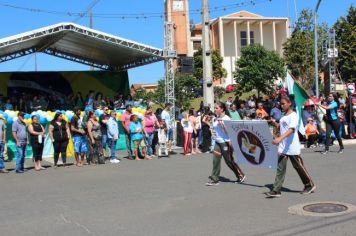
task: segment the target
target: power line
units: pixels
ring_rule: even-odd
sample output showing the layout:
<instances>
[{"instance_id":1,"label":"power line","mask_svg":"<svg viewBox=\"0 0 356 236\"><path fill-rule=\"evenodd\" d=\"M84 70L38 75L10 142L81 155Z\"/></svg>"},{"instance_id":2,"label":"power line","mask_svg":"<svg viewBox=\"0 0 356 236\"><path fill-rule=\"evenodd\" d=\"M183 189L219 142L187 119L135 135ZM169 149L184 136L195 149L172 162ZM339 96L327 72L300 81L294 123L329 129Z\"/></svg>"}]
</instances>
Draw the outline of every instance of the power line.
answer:
<instances>
[{"instance_id":1,"label":"power line","mask_svg":"<svg viewBox=\"0 0 356 236\"><path fill-rule=\"evenodd\" d=\"M116 19L123 19L121 20L130 19L138 19L159 18L163 18L166 14L163 12L148 12L146 13L93 13L93 17L97 18ZM54 15L71 16L76 16L79 20L84 17L89 17L88 11L82 12L58 11L45 9L24 7L10 4L0 3L0 6L4 7L9 8L26 11L34 13L50 14ZM252 0L246 1L239 2L232 4L216 6L209 7L209 13L226 11L242 7L251 6L268 2L272 2L272 0ZM201 9L193 9L195 10L173 12L172 15L182 15L186 14L197 15L202 15ZM91 5L93 6L99 1L93 1Z\"/></svg>"},{"instance_id":2,"label":"power line","mask_svg":"<svg viewBox=\"0 0 356 236\"><path fill-rule=\"evenodd\" d=\"M63 34L53 38L49 41L39 48L37 48L35 49L35 53L28 57L19 68L18 71L21 71L23 68L34 55L36 55L37 52L40 52L44 50L61 38L67 33L63 33ZM76 23L89 13L100 0L92 0L88 7L83 13L84 14L80 16L73 21L75 23ZM36 72L37 70L37 59L36 61Z\"/></svg>"}]
</instances>

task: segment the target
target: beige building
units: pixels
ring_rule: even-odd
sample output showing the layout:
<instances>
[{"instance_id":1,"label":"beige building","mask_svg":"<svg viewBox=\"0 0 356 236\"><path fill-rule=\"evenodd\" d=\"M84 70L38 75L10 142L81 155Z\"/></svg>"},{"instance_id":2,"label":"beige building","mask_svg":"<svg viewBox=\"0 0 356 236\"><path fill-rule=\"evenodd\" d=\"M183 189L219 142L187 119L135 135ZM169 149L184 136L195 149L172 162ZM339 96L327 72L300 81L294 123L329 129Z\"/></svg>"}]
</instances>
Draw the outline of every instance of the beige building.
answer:
<instances>
[{"instance_id":1,"label":"beige building","mask_svg":"<svg viewBox=\"0 0 356 236\"><path fill-rule=\"evenodd\" d=\"M210 21L211 28L210 37L211 45L213 49L219 49L224 60L223 65L227 72L227 77L215 84L221 84L223 87L234 83L233 74L235 67L235 62L241 55L241 48L248 45L258 43L270 50L276 50L282 57L283 51L283 44L290 35L290 23L288 17L265 17L246 11L239 12L219 17ZM189 0L165 0L166 18L174 23L174 34L175 46L178 56L183 57L192 57L195 51L201 46L202 34L201 23L191 27L189 24Z\"/></svg>"},{"instance_id":2,"label":"beige building","mask_svg":"<svg viewBox=\"0 0 356 236\"><path fill-rule=\"evenodd\" d=\"M288 18L270 17L265 17L245 11L242 11L225 16L219 17L217 19L211 20L211 32L210 37L212 48L219 50L224 60L223 65L227 72L227 77L220 82L224 86L235 83L233 77L233 73L235 70L235 62L241 55L241 48L251 44L260 44L270 50L276 50L282 57L283 53L283 44L290 35L290 27ZM191 31L191 35L188 46L193 52L200 47L202 38L201 24L197 24ZM187 56L194 56L192 54Z\"/></svg>"}]
</instances>

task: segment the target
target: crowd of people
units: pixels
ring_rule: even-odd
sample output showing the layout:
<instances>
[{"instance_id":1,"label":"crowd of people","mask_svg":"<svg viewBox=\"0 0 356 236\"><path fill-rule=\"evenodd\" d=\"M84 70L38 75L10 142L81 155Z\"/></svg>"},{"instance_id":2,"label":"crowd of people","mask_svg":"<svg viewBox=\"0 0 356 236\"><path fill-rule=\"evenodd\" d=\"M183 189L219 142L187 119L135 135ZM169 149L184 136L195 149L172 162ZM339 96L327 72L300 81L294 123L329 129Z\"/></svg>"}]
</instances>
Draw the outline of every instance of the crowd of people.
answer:
<instances>
[{"instance_id":1,"label":"crowd of people","mask_svg":"<svg viewBox=\"0 0 356 236\"><path fill-rule=\"evenodd\" d=\"M344 149L342 138L355 138L355 104L349 107L348 100L343 99L340 94L332 93L326 98L322 96L315 103L304 106L302 113L302 120L305 130L305 136L298 133L300 120L295 110L296 105L293 96L286 96L280 93L263 99L252 95L246 100L229 97L226 102L216 102L213 111L201 104L200 109L181 110L178 119L183 135L183 152L186 158L192 155L200 153L213 153L213 164L212 173L206 185L211 186L218 185L222 158L237 177L236 183L240 183L245 181L246 176L236 162L233 153L233 149L224 124L223 120L267 120L271 127L278 127L273 130L274 139L273 144L279 146L279 157L276 178L273 189L265 194L269 197L279 197L286 172L286 163L289 158L304 184L303 194L309 194L315 191L316 187L305 167L300 154L300 139L304 139L306 148L323 147L322 154L327 154L335 138L339 144L339 149L338 153L342 153ZM166 103L164 109L158 108L154 114L152 107L148 106L144 115L140 120L137 115L132 113L133 101L130 95L127 100L121 99L119 105L114 102L110 108L100 93L90 93L84 105L73 109L74 115L68 125L64 120L61 113L57 113L49 125L48 134L53 144L54 150L54 167L58 167L58 162L60 155L64 166L66 166L66 152L69 140L73 141L75 156L75 164L79 167L85 164L104 164L107 156L111 163L117 165L120 161L116 154L116 144L119 137L119 130L115 107L126 108L121 118L126 144L128 159L137 160L150 160L156 157L156 145L160 143L158 133L163 132L166 137L165 142L168 153L172 153L173 135L174 126L171 115L172 104ZM32 123L27 127L24 121L24 112L18 112L18 119L12 123L12 136L16 143L16 174L25 172L24 166L26 146L31 142L35 170L39 171L44 169L41 164L44 139L46 132L36 116L32 116ZM0 116L0 173L7 173L3 161L2 155L6 141L6 126ZM100 109L104 112L100 117L96 117L95 109ZM83 108L86 112L85 117L79 117ZM348 131L344 130L347 125Z\"/></svg>"},{"instance_id":2,"label":"crowd of people","mask_svg":"<svg viewBox=\"0 0 356 236\"><path fill-rule=\"evenodd\" d=\"M64 110L73 110L76 106L84 110L88 106L93 108L95 110L101 107L107 106L110 109L124 109L127 104L129 104L133 106L137 106L141 105L142 101L134 101L131 95L129 94L125 96L119 93L112 97L105 96L100 92L90 91L84 98L81 92L74 93L67 96L64 96L60 94L46 94L48 93L36 94L26 93L16 94L15 96L5 97L0 93L0 110L11 110L22 111L26 113L30 113L34 111L41 110L47 111Z\"/></svg>"}]
</instances>

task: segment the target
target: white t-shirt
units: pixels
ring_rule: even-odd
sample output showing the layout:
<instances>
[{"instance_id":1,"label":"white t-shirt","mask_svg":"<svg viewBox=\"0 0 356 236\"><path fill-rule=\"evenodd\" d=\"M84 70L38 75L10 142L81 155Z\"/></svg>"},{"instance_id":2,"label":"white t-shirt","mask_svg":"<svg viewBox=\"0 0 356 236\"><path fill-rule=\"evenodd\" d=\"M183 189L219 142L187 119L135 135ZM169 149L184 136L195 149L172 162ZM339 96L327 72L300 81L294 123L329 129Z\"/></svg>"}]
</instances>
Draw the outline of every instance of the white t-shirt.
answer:
<instances>
[{"instance_id":1,"label":"white t-shirt","mask_svg":"<svg viewBox=\"0 0 356 236\"><path fill-rule=\"evenodd\" d=\"M169 113L165 110L163 110L161 114L161 118L164 120L165 120L166 125L168 129L172 128L171 119L171 117Z\"/></svg>"},{"instance_id":2,"label":"white t-shirt","mask_svg":"<svg viewBox=\"0 0 356 236\"><path fill-rule=\"evenodd\" d=\"M192 123L188 120L190 119L186 119L184 117L181 121L182 126L185 132L192 133L193 133L193 128Z\"/></svg>"},{"instance_id":3,"label":"white t-shirt","mask_svg":"<svg viewBox=\"0 0 356 236\"><path fill-rule=\"evenodd\" d=\"M215 141L218 143L222 143L229 142L230 140L230 139L224 126L223 120L231 120L229 116L226 115L221 118L216 118L213 123L213 128L215 132Z\"/></svg>"},{"instance_id":4,"label":"white t-shirt","mask_svg":"<svg viewBox=\"0 0 356 236\"><path fill-rule=\"evenodd\" d=\"M287 132L288 129L293 128L295 132L280 142L278 149L278 153L282 154L291 155L300 155L301 151L301 149L298 134L298 116L296 112L293 112L288 115L283 116L280 120L280 134L282 135Z\"/></svg>"}]
</instances>

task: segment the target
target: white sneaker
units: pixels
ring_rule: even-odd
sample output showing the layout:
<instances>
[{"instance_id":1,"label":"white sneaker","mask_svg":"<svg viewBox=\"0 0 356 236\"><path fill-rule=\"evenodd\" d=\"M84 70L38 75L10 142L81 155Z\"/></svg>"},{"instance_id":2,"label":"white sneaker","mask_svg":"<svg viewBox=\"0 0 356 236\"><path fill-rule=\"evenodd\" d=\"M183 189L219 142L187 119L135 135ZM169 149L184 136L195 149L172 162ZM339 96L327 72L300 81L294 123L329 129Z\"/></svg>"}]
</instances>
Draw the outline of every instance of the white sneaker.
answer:
<instances>
[{"instance_id":1,"label":"white sneaker","mask_svg":"<svg viewBox=\"0 0 356 236\"><path fill-rule=\"evenodd\" d=\"M116 164L120 163L120 160L114 159L109 161L111 162L109 163Z\"/></svg>"}]
</instances>

